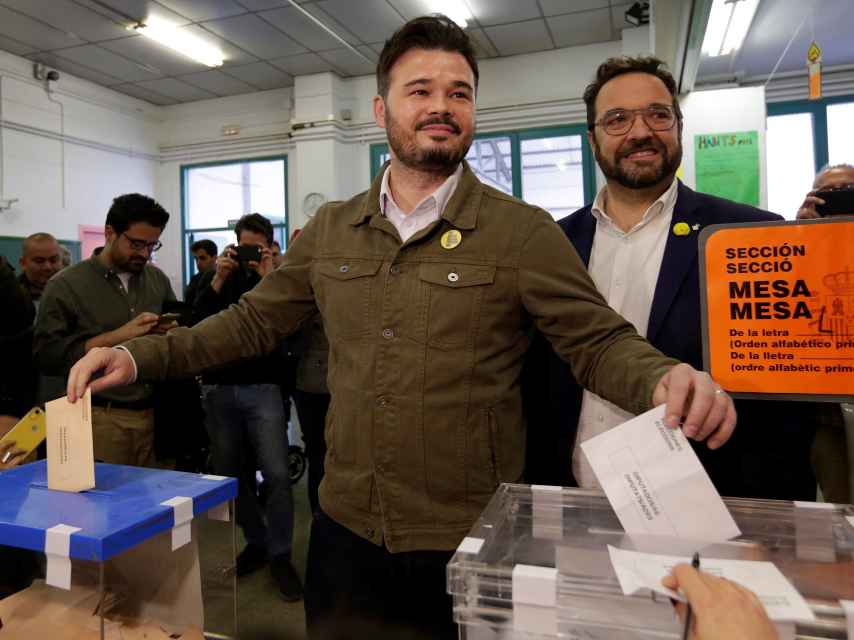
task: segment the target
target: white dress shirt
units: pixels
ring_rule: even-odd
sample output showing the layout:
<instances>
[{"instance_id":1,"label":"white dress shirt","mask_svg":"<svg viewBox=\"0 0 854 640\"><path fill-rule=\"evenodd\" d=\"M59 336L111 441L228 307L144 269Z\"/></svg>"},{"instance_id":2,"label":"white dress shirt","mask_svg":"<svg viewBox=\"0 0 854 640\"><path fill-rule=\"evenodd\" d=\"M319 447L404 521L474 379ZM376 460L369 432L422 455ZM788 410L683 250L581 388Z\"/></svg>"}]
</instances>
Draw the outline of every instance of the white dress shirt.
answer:
<instances>
[{"instance_id":1,"label":"white dress shirt","mask_svg":"<svg viewBox=\"0 0 854 640\"><path fill-rule=\"evenodd\" d=\"M463 168L461 163L455 172L444 181L432 194L421 200L411 213L404 213L394 201L389 185L390 170L386 169L382 178L380 194L380 210L395 227L404 243L413 235L439 219L458 184Z\"/></svg>"},{"instance_id":2,"label":"white dress shirt","mask_svg":"<svg viewBox=\"0 0 854 640\"><path fill-rule=\"evenodd\" d=\"M606 186L598 193L591 210L597 221L588 270L597 288L611 307L632 324L640 335L646 336L651 307L677 198L677 179L648 209L639 222L627 232L622 231L606 213ZM600 488L593 472L581 449L580 444L632 418L632 414L588 391L584 391L575 447L572 456L573 473L580 486L586 488Z\"/></svg>"}]
</instances>

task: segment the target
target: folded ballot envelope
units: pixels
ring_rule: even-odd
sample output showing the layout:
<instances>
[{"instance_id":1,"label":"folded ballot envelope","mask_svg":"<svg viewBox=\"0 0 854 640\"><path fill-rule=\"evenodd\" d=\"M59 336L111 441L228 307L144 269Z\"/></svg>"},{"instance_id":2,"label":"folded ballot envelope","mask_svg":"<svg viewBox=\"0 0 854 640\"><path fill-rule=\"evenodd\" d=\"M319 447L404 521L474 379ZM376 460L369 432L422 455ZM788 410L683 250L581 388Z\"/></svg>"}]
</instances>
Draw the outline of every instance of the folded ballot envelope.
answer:
<instances>
[{"instance_id":1,"label":"folded ballot envelope","mask_svg":"<svg viewBox=\"0 0 854 640\"><path fill-rule=\"evenodd\" d=\"M91 399L91 392L88 388L85 395L73 404L63 397L46 403L47 437L47 472L49 489L76 492L95 488L95 479L92 422Z\"/></svg>"}]
</instances>

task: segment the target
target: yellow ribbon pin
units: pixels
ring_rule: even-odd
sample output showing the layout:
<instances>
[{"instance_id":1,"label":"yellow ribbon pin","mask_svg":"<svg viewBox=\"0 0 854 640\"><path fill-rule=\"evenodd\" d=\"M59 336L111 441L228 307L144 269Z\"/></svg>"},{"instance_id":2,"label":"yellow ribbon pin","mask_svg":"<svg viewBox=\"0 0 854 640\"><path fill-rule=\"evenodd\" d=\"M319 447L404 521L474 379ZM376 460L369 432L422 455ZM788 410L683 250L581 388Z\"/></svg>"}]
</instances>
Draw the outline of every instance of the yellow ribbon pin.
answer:
<instances>
[{"instance_id":1,"label":"yellow ribbon pin","mask_svg":"<svg viewBox=\"0 0 854 640\"><path fill-rule=\"evenodd\" d=\"M691 227L685 222L678 222L673 225L673 231L674 235L679 236L688 236L691 232Z\"/></svg>"},{"instance_id":2,"label":"yellow ribbon pin","mask_svg":"<svg viewBox=\"0 0 854 640\"><path fill-rule=\"evenodd\" d=\"M448 231L447 231L441 236L440 243L443 248L447 250L453 249L460 245L462 240L462 234L457 230L453 229Z\"/></svg>"}]
</instances>

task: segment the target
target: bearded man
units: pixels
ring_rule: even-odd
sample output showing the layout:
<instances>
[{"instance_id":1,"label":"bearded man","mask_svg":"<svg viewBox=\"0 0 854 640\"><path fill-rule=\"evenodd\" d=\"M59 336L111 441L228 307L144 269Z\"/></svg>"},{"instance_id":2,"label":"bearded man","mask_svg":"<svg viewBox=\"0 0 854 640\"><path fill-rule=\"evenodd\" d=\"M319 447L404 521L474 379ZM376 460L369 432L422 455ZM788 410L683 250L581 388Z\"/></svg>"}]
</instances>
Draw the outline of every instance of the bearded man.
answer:
<instances>
[{"instance_id":1,"label":"bearded man","mask_svg":"<svg viewBox=\"0 0 854 640\"><path fill-rule=\"evenodd\" d=\"M599 66L594 82L585 90L589 144L607 181L592 203L559 222L606 301L664 354L702 369L702 347L698 245L699 231L708 225L783 220L779 215L691 190L674 177L682 159L682 118L674 79L657 58L611 58ZM814 403L742 400L736 402L740 425L726 446L713 450L694 441L693 446L721 495L813 501L817 492L809 455L818 407ZM570 370L543 337L537 337L529 354L523 377L527 422L538 427L529 431L525 479L532 483L599 488L595 477L579 445L636 415L573 382Z\"/></svg>"},{"instance_id":2,"label":"bearded man","mask_svg":"<svg viewBox=\"0 0 854 640\"><path fill-rule=\"evenodd\" d=\"M113 347L133 338L151 333L163 334L176 323L160 323L163 302L176 300L168 278L161 270L149 263L151 257L161 246L160 238L170 215L152 198L139 194L125 194L114 199L105 221L105 246L99 254L61 271L48 281L40 306L34 334L34 355L41 372L46 375L65 376L73 364L85 354L104 347ZM150 467L155 466L154 445L153 390L151 385L140 382L92 395L92 415L95 458L108 463Z\"/></svg>"}]
</instances>

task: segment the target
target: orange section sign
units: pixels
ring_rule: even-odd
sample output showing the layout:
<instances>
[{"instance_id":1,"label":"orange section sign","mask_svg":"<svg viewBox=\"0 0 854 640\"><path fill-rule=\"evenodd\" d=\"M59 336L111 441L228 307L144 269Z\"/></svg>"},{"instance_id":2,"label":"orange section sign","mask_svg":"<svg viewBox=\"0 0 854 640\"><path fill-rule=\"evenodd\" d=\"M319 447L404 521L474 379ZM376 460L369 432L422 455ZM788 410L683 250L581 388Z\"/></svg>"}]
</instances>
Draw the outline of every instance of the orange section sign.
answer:
<instances>
[{"instance_id":1,"label":"orange section sign","mask_svg":"<svg viewBox=\"0 0 854 640\"><path fill-rule=\"evenodd\" d=\"M708 371L728 392L739 394L779 394L808 397L854 398L854 219L824 220L815 221L711 226L701 234L701 272L704 312L705 364Z\"/></svg>"}]
</instances>

